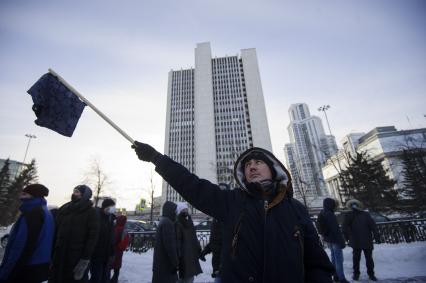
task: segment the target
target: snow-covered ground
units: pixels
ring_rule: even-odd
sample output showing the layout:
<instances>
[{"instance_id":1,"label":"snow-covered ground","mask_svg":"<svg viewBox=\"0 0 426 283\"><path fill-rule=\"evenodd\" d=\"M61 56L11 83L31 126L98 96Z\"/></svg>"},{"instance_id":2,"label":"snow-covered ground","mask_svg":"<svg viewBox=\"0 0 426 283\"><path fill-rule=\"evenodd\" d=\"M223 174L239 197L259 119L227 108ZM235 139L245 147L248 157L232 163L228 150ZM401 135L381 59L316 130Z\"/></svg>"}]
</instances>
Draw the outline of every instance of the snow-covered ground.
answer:
<instances>
[{"instance_id":1,"label":"snow-covered ground","mask_svg":"<svg viewBox=\"0 0 426 283\"><path fill-rule=\"evenodd\" d=\"M376 276L383 282L426 282L426 242L407 243L394 245L388 244L376 245L373 254ZM146 253L138 254L130 252L125 253L123 259L123 266L120 273L120 283L134 283L151 282L152 271L152 249ZM211 256L209 255L206 262L200 261L203 271L204 272L195 278L195 282L213 282L210 275L212 271L211 262ZM348 247L344 249L344 268L348 281L352 277L352 249ZM361 261L361 282L367 279L364 257ZM415 280L402 280L402 278L413 278L416 277L422 277L421 279ZM393 280L384 280L386 279L395 279Z\"/></svg>"},{"instance_id":2,"label":"snow-covered ground","mask_svg":"<svg viewBox=\"0 0 426 283\"><path fill-rule=\"evenodd\" d=\"M404 243L395 245L387 244L376 245L373 254L376 274L380 281L388 283L417 282L426 283L426 242L418 242L408 244ZM138 283L151 282L152 272L152 249L146 253L138 254L130 252L125 253L123 259L123 266L120 273L120 283ZM210 275L212 271L211 262L211 255L209 255L206 262L200 261L202 268L204 272L195 278L195 282L214 282ZM352 248L344 248L344 269L348 280L350 280L352 275ZM361 281L358 283L368 282L366 273L364 257L361 261ZM0 248L0 260L3 255L3 249Z\"/></svg>"}]
</instances>

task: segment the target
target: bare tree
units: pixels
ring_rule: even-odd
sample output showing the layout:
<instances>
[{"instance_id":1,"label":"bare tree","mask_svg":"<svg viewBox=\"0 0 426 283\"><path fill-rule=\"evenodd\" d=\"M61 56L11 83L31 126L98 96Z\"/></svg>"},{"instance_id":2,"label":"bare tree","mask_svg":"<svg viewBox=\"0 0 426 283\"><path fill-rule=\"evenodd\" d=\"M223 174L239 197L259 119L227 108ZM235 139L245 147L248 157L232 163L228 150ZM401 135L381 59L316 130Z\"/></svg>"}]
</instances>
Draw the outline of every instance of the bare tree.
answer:
<instances>
[{"instance_id":1,"label":"bare tree","mask_svg":"<svg viewBox=\"0 0 426 283\"><path fill-rule=\"evenodd\" d=\"M91 159L91 164L87 172L85 173L83 183L87 184L93 188L94 188L95 192L94 194L95 206L97 206L100 195L105 193L111 183L108 176L103 169L100 159L97 156Z\"/></svg>"}]
</instances>

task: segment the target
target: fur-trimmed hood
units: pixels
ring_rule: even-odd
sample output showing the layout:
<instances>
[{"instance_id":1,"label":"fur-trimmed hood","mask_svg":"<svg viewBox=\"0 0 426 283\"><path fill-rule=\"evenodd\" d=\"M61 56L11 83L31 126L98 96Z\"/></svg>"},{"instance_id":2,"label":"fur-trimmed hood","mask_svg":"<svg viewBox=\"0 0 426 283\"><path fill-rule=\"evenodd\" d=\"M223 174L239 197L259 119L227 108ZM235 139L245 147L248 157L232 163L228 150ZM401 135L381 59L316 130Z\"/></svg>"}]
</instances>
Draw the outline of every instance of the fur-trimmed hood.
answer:
<instances>
[{"instance_id":1,"label":"fur-trimmed hood","mask_svg":"<svg viewBox=\"0 0 426 283\"><path fill-rule=\"evenodd\" d=\"M246 156L256 151L262 153L268 157L271 161L276 172L275 181L277 181L281 184L287 188L287 193L292 196L292 187L291 176L289 172L281 162L270 152L264 149L256 147L254 147L247 150L240 155L235 163L234 170L234 177L237 183L242 190L248 191L245 183L244 168L242 168L242 162Z\"/></svg>"}]
</instances>

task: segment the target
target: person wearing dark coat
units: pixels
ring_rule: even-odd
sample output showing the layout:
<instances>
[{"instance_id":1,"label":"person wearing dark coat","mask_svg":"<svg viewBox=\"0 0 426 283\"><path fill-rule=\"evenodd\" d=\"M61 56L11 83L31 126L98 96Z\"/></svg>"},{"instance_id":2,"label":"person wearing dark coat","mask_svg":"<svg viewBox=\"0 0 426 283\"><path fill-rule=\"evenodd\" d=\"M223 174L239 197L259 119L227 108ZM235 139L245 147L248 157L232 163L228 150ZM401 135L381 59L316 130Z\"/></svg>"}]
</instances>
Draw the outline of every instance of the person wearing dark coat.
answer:
<instances>
[{"instance_id":1,"label":"person wearing dark coat","mask_svg":"<svg viewBox=\"0 0 426 283\"><path fill-rule=\"evenodd\" d=\"M90 269L90 283L108 283L110 276L110 270L113 262L114 254L114 223L115 203L111 198L107 198L102 201L101 208L96 209L99 216L99 234L96 245L91 258Z\"/></svg>"},{"instance_id":2,"label":"person wearing dark coat","mask_svg":"<svg viewBox=\"0 0 426 283\"><path fill-rule=\"evenodd\" d=\"M176 217L176 211L177 205L170 201L166 201L163 206L162 213L156 232L154 249L153 260L153 270L152 283L176 283L178 279L177 273L178 269L178 262L177 247L175 226L174 224Z\"/></svg>"},{"instance_id":3,"label":"person wearing dark coat","mask_svg":"<svg viewBox=\"0 0 426 283\"><path fill-rule=\"evenodd\" d=\"M177 219L175 224L177 237L177 243L179 266L178 275L179 279L178 283L192 283L194 280L194 276L203 272L199 263L199 256L201 252L201 247L196 234L195 228L190 215L189 214L187 204L184 202L177 202Z\"/></svg>"},{"instance_id":4,"label":"person wearing dark coat","mask_svg":"<svg viewBox=\"0 0 426 283\"><path fill-rule=\"evenodd\" d=\"M292 189L290 175L280 161L269 151L259 148L251 148L240 155L234 167L234 177L239 185L239 189L229 190L221 190L218 186L205 179L201 179L181 165L168 157L159 153L153 148L146 144L135 142L133 146L138 156L142 160L154 163L156 170L163 178L169 184L187 201L199 210L222 222L224 226L223 251L223 260L220 272L221 282L257 282L328 283L332 282L331 276L334 269L325 252L320 245L319 238L307 211L303 205L292 198Z\"/></svg>"},{"instance_id":5,"label":"person wearing dark coat","mask_svg":"<svg viewBox=\"0 0 426 283\"><path fill-rule=\"evenodd\" d=\"M331 255L331 259L336 271L335 280L341 283L349 283L346 279L344 274L343 265L343 254L342 250L345 246L345 242L334 212L336 208L336 201L331 198L325 198L323 201L323 209L318 216L319 232L330 249Z\"/></svg>"},{"instance_id":6,"label":"person wearing dark coat","mask_svg":"<svg viewBox=\"0 0 426 283\"><path fill-rule=\"evenodd\" d=\"M114 247L115 252L114 261L112 265L113 275L110 281L112 283L117 283L118 281L119 273L122 266L122 258L124 252L128 246L129 242L129 235L125 229L125 225L127 221L127 217L124 215L119 215L116 220L115 232Z\"/></svg>"},{"instance_id":7,"label":"person wearing dark coat","mask_svg":"<svg viewBox=\"0 0 426 283\"><path fill-rule=\"evenodd\" d=\"M51 267L51 274L49 280L50 283L68 283L75 282L84 283L88 282L88 269L91 257L97 241L99 232L99 216L90 200L92 193L91 189L85 185L80 185L74 188L71 201L60 207L56 217L56 232L53 249L53 257Z\"/></svg>"},{"instance_id":8,"label":"person wearing dark coat","mask_svg":"<svg viewBox=\"0 0 426 283\"><path fill-rule=\"evenodd\" d=\"M354 199L346 203L347 207L351 208L351 211L345 215L343 226L343 230L345 237L349 242L349 246L351 246L353 250L353 280L359 280L360 272L359 264L360 265L361 252L363 252L365 257L368 277L373 281L377 281L374 271L374 263L372 255L373 249L373 235L378 241L378 233L376 224L368 212L362 210L362 203Z\"/></svg>"},{"instance_id":9,"label":"person wearing dark coat","mask_svg":"<svg viewBox=\"0 0 426 283\"><path fill-rule=\"evenodd\" d=\"M213 271L211 276L215 279L214 283L219 283L220 279L219 274L221 262L221 258L223 231L223 227L222 223L215 219L213 219L209 238L209 243L205 246L200 255L200 260L205 261L205 257L207 254L212 253L212 260L211 262Z\"/></svg>"},{"instance_id":10,"label":"person wearing dark coat","mask_svg":"<svg viewBox=\"0 0 426 283\"><path fill-rule=\"evenodd\" d=\"M21 214L15 224L13 225L0 267L0 283L39 283L48 279L49 268L51 251L54 232L54 222L52 216L47 208L47 204L45 198L49 192L46 187L40 184L33 184L25 187L20 195L21 204L19 208Z\"/></svg>"}]
</instances>

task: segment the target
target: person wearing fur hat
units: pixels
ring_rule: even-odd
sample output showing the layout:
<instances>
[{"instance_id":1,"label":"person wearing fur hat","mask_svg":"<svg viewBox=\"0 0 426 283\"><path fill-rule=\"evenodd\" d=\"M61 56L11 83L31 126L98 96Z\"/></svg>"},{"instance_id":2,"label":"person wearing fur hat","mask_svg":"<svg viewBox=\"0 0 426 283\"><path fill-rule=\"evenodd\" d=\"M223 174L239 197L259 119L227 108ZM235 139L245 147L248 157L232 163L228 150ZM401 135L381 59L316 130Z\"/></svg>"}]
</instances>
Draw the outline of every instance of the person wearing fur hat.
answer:
<instances>
[{"instance_id":1,"label":"person wearing fur hat","mask_svg":"<svg viewBox=\"0 0 426 283\"><path fill-rule=\"evenodd\" d=\"M75 187L71 196L71 201L60 207L57 213L56 219L56 231L49 283L60 283L79 282L84 283L88 282L88 268L99 234L99 216L90 200L92 193L91 189L86 185L80 185Z\"/></svg>"},{"instance_id":2,"label":"person wearing fur hat","mask_svg":"<svg viewBox=\"0 0 426 283\"><path fill-rule=\"evenodd\" d=\"M32 283L38 283L47 280L48 276L50 259L54 230L54 223L53 218L48 209L45 197L48 196L49 190L44 186L40 184L32 184L25 187L20 194L20 198L21 204L19 208L21 214L16 222L13 226L0 268L0 282L17 283L27 282Z\"/></svg>"},{"instance_id":3,"label":"person wearing fur hat","mask_svg":"<svg viewBox=\"0 0 426 283\"><path fill-rule=\"evenodd\" d=\"M179 262L179 268L178 273L179 279L178 283L192 283L194 280L194 276L203 273L199 262L199 256L201 252L201 246L198 240L193 222L188 210L187 202L177 202L177 219L175 224L177 237L177 246Z\"/></svg>"},{"instance_id":4,"label":"person wearing fur hat","mask_svg":"<svg viewBox=\"0 0 426 283\"><path fill-rule=\"evenodd\" d=\"M156 167L156 171L187 201L197 209L215 218L223 223L223 229L222 263L220 271L221 282L285 282L328 283L332 282L331 276L334 269L327 255L320 245L319 238L306 209L301 203L292 198L292 188L290 175L287 170L273 154L266 150L259 148L251 148L241 154L234 165L234 177L240 188L232 190L221 190L219 186L197 176L180 164L166 156L159 153L148 144L135 142L133 146L139 159L153 163Z\"/></svg>"},{"instance_id":5,"label":"person wearing fur hat","mask_svg":"<svg viewBox=\"0 0 426 283\"><path fill-rule=\"evenodd\" d=\"M363 204L359 201L355 199L351 199L345 205L352 210L345 215L343 225L343 232L345 237L349 242L349 246L351 246L353 250L353 280L359 280L360 272L360 263L361 253L364 253L368 275L370 280L377 281L374 270L374 263L372 255L374 246L373 243L373 235L377 242L379 242L379 236L376 224L369 213L363 210Z\"/></svg>"},{"instance_id":6,"label":"person wearing fur hat","mask_svg":"<svg viewBox=\"0 0 426 283\"><path fill-rule=\"evenodd\" d=\"M103 200L100 208L97 208L97 212L99 216L99 234L97 242L91 258L90 271L90 283L107 283L110 278L110 271L114 258L114 224L115 202L110 197Z\"/></svg>"}]
</instances>

